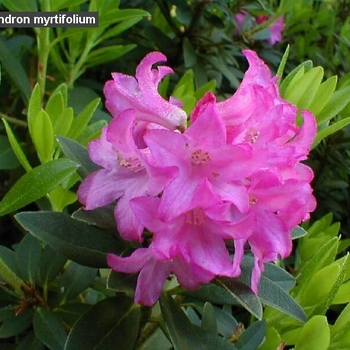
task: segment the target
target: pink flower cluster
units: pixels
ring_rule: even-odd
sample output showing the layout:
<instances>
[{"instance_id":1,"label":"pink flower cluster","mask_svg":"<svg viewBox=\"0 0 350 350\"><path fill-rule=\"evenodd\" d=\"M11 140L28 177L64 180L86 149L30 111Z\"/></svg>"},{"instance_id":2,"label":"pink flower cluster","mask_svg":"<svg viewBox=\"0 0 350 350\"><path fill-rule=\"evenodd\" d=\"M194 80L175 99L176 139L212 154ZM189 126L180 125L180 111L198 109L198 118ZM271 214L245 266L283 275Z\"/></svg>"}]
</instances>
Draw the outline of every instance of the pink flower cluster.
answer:
<instances>
[{"instance_id":1,"label":"pink flower cluster","mask_svg":"<svg viewBox=\"0 0 350 350\"><path fill-rule=\"evenodd\" d=\"M243 51L250 65L239 88L233 96L218 103L213 93L207 93L197 104L191 114L187 125L187 115L181 108L181 103L175 99L165 100L156 91L162 78L173 70L165 66L151 67L156 63L167 60L165 56L157 52L150 53L141 62L136 71L136 78L113 72L113 79L105 84L106 106L115 118L103 129L101 137L89 144L90 158L102 168L87 176L78 190L79 199L87 211L106 205L117 200L114 213L119 233L124 239L142 242L145 228L152 234L152 240L144 247L138 248L127 258L108 253L108 264L114 270L125 273L139 273L134 302L149 306L157 301L166 280L171 272L186 289L193 290L217 276L236 277L241 273L240 267L245 249L249 247L254 257L254 266L251 278L251 288L256 294L264 262L277 260L290 254L292 247L290 232L314 210L316 204L310 185L313 175L312 169L299 162L306 159L316 132L315 119L311 113L302 111L303 123L301 127L296 126L297 108L280 97L276 77L272 77L268 68L253 51ZM234 248L234 255L230 254L227 244Z\"/></svg>"},{"instance_id":2,"label":"pink flower cluster","mask_svg":"<svg viewBox=\"0 0 350 350\"><path fill-rule=\"evenodd\" d=\"M271 46L282 40L282 30L283 32L285 26L284 21L284 17L282 16L277 18L274 22L269 25L267 29L270 31L270 35L268 39L268 40ZM247 11L243 10L242 11L234 16L234 18L237 24L239 31L242 31L243 27L243 24L247 16L250 16ZM256 26L265 22L269 19L268 16L262 15L260 15L255 18Z\"/></svg>"}]
</instances>

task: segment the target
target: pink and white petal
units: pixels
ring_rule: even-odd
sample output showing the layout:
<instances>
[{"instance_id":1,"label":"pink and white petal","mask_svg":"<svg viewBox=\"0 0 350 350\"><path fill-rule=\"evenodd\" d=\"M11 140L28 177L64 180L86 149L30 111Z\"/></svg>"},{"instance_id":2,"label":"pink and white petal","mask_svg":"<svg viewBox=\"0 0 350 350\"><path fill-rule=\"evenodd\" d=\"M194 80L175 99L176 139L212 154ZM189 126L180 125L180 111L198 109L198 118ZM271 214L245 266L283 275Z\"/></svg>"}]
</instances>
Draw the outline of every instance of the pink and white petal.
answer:
<instances>
[{"instance_id":1,"label":"pink and white petal","mask_svg":"<svg viewBox=\"0 0 350 350\"><path fill-rule=\"evenodd\" d=\"M139 248L133 252L130 256L126 257L121 257L111 253L107 254L107 263L109 267L118 272L127 273L136 273L143 269L148 263L151 258L150 252L148 248Z\"/></svg>"},{"instance_id":2,"label":"pink and white petal","mask_svg":"<svg viewBox=\"0 0 350 350\"><path fill-rule=\"evenodd\" d=\"M171 272L171 265L172 265L170 261L162 262L158 261L152 257L144 267L141 271L138 277L136 290L134 299L135 303L139 303L145 306L152 306L156 303L159 298L163 288L165 282Z\"/></svg>"},{"instance_id":3,"label":"pink and white petal","mask_svg":"<svg viewBox=\"0 0 350 350\"><path fill-rule=\"evenodd\" d=\"M102 169L90 174L82 183L81 183L77 192L78 197L80 202L84 205L84 209L88 210L92 210L109 204L123 195L123 189L119 187L116 183L118 178L117 172L104 169Z\"/></svg>"}]
</instances>

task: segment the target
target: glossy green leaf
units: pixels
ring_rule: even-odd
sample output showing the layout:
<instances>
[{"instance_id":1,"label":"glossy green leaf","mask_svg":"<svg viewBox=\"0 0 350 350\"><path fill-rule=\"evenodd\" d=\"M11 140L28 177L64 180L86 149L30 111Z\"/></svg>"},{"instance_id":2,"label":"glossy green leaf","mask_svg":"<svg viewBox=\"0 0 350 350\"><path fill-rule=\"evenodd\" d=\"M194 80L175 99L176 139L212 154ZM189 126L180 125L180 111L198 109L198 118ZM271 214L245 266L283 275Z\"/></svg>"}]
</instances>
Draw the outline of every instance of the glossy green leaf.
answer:
<instances>
[{"instance_id":1,"label":"glossy green leaf","mask_svg":"<svg viewBox=\"0 0 350 350\"><path fill-rule=\"evenodd\" d=\"M62 112L53 123L53 131L55 136L59 135L61 136L65 136L67 135L69 131L74 118L73 116L74 112L72 108L65 108Z\"/></svg>"},{"instance_id":2,"label":"glossy green leaf","mask_svg":"<svg viewBox=\"0 0 350 350\"><path fill-rule=\"evenodd\" d=\"M287 62L290 50L290 45L288 44L286 49L283 55L276 74L279 78L279 80L278 84L280 84L283 74L285 66Z\"/></svg>"},{"instance_id":3,"label":"glossy green leaf","mask_svg":"<svg viewBox=\"0 0 350 350\"><path fill-rule=\"evenodd\" d=\"M237 343L235 345L237 349L242 350L253 350L257 349L264 339L267 326L265 321L257 321L253 323L243 332L243 333L239 338Z\"/></svg>"},{"instance_id":4,"label":"glossy green leaf","mask_svg":"<svg viewBox=\"0 0 350 350\"><path fill-rule=\"evenodd\" d=\"M183 49L184 63L186 68L190 68L194 66L197 60L197 56L193 46L188 38L185 37L183 41Z\"/></svg>"},{"instance_id":5,"label":"glossy green leaf","mask_svg":"<svg viewBox=\"0 0 350 350\"><path fill-rule=\"evenodd\" d=\"M275 283L280 287L286 291L288 292L292 289L291 288L295 286L296 282L295 278L289 273L284 269L280 267L273 263L265 263L265 269L263 273L263 275Z\"/></svg>"},{"instance_id":6,"label":"glossy green leaf","mask_svg":"<svg viewBox=\"0 0 350 350\"><path fill-rule=\"evenodd\" d=\"M350 338L350 304L348 303L342 311L338 317L336 321L330 330L331 332L331 344L330 349L335 350L340 348L341 344L345 345L349 343L348 341Z\"/></svg>"},{"instance_id":7,"label":"glossy green leaf","mask_svg":"<svg viewBox=\"0 0 350 350\"><path fill-rule=\"evenodd\" d=\"M297 105L299 109L307 109L313 100L321 83L324 73L323 67L316 67L307 72L294 83L289 85L285 92L285 98L292 103Z\"/></svg>"},{"instance_id":8,"label":"glossy green leaf","mask_svg":"<svg viewBox=\"0 0 350 350\"><path fill-rule=\"evenodd\" d=\"M46 245L43 250L41 256L38 273L38 283L42 286L48 286L50 282L52 282L58 275L62 269L67 260L68 259L59 252L48 245Z\"/></svg>"},{"instance_id":9,"label":"glossy green leaf","mask_svg":"<svg viewBox=\"0 0 350 350\"><path fill-rule=\"evenodd\" d=\"M97 98L92 101L76 116L72 122L71 127L67 136L71 139L77 139L85 128L86 128L93 115L97 108L100 103L101 98Z\"/></svg>"},{"instance_id":10,"label":"glossy green leaf","mask_svg":"<svg viewBox=\"0 0 350 350\"><path fill-rule=\"evenodd\" d=\"M327 350L329 346L330 342L330 331L326 316L316 315L309 320L303 327L300 333L294 349L297 350L309 350L313 349L322 350Z\"/></svg>"},{"instance_id":11,"label":"glossy green leaf","mask_svg":"<svg viewBox=\"0 0 350 350\"><path fill-rule=\"evenodd\" d=\"M21 177L7 193L0 203L0 216L5 215L21 208L39 199L56 187L70 176L76 171L78 164L68 159L58 159L41 165L33 169Z\"/></svg>"},{"instance_id":12,"label":"glossy green leaf","mask_svg":"<svg viewBox=\"0 0 350 350\"><path fill-rule=\"evenodd\" d=\"M350 124L350 116L346 118L338 121L334 123L319 131L318 131L313 143L312 148L312 149L316 147L322 140L328 136L333 134L338 131Z\"/></svg>"},{"instance_id":13,"label":"glossy green leaf","mask_svg":"<svg viewBox=\"0 0 350 350\"><path fill-rule=\"evenodd\" d=\"M305 61L295 68L287 75L285 79L282 80L280 87L281 96L285 98L285 92L288 87L298 81L300 77L304 75L304 73L312 69L313 65L312 61Z\"/></svg>"},{"instance_id":14,"label":"glossy green leaf","mask_svg":"<svg viewBox=\"0 0 350 350\"><path fill-rule=\"evenodd\" d=\"M32 139L36 149L39 158L42 163L46 163L52 159L54 147L54 132L52 123L50 117L44 110L40 110L33 118L31 122L32 131L30 131Z\"/></svg>"},{"instance_id":15,"label":"glossy green leaf","mask_svg":"<svg viewBox=\"0 0 350 350\"><path fill-rule=\"evenodd\" d=\"M65 108L64 98L61 92L57 90L56 94L55 91L50 97L46 104L45 109L46 113L49 115L53 125L54 125L58 118L62 113Z\"/></svg>"},{"instance_id":16,"label":"glossy green leaf","mask_svg":"<svg viewBox=\"0 0 350 350\"><path fill-rule=\"evenodd\" d=\"M106 258L106 253L114 253L119 254L123 251L124 247L123 243L115 239L109 234L85 223L71 218L70 216L64 213L54 212L23 212L14 216L21 226L35 236L51 246L70 259L82 265L93 267L107 267Z\"/></svg>"},{"instance_id":17,"label":"glossy green leaf","mask_svg":"<svg viewBox=\"0 0 350 350\"><path fill-rule=\"evenodd\" d=\"M58 306L58 307L54 309L55 315L63 322L71 328L81 316L89 310L92 306L92 305L86 303L78 302L71 302L63 304L62 304Z\"/></svg>"},{"instance_id":18,"label":"glossy green leaf","mask_svg":"<svg viewBox=\"0 0 350 350\"><path fill-rule=\"evenodd\" d=\"M323 109L327 104L333 93L336 87L337 81L337 76L332 76L320 85L315 96L308 109L317 116Z\"/></svg>"},{"instance_id":19,"label":"glossy green leaf","mask_svg":"<svg viewBox=\"0 0 350 350\"><path fill-rule=\"evenodd\" d=\"M350 281L347 281L347 282L341 285L333 301L333 304L345 304L350 302Z\"/></svg>"},{"instance_id":20,"label":"glossy green leaf","mask_svg":"<svg viewBox=\"0 0 350 350\"><path fill-rule=\"evenodd\" d=\"M30 96L31 89L29 80L27 76L26 72L20 62L13 54L3 38L4 37L0 37L0 59L2 66L2 68L6 70L8 74L20 92L23 100L26 104L28 103ZM13 1L7 1L5 2L13 3ZM24 11L23 9L20 11Z\"/></svg>"},{"instance_id":21,"label":"glossy green leaf","mask_svg":"<svg viewBox=\"0 0 350 350\"><path fill-rule=\"evenodd\" d=\"M80 164L80 166L77 171L82 178L84 178L91 173L101 168L91 161L87 149L76 141L63 137L58 137L57 139L65 155L72 160Z\"/></svg>"},{"instance_id":22,"label":"glossy green leaf","mask_svg":"<svg viewBox=\"0 0 350 350\"><path fill-rule=\"evenodd\" d=\"M32 310L27 309L22 313L15 317L10 318L5 320L0 327L0 338L7 338L12 337L18 335L30 327L31 323L32 325L33 314Z\"/></svg>"},{"instance_id":23,"label":"glossy green leaf","mask_svg":"<svg viewBox=\"0 0 350 350\"><path fill-rule=\"evenodd\" d=\"M263 344L259 346L258 350L265 350L278 349L278 347L282 342L281 336L280 335L275 328L271 327L268 327L265 334L265 338Z\"/></svg>"},{"instance_id":24,"label":"glossy green leaf","mask_svg":"<svg viewBox=\"0 0 350 350\"><path fill-rule=\"evenodd\" d=\"M81 208L73 213L72 216L73 218L101 228L104 228L114 232L116 231L116 224L114 216L114 210L115 204L111 204L106 206L92 210L88 211Z\"/></svg>"},{"instance_id":25,"label":"glossy green leaf","mask_svg":"<svg viewBox=\"0 0 350 350\"><path fill-rule=\"evenodd\" d=\"M103 300L92 307L75 323L69 335L64 350L89 349L102 350L106 349L121 348L124 350L130 350L134 349L135 344L139 329L140 315L140 306L134 305L131 298L120 296ZM93 332L91 327L93 324Z\"/></svg>"},{"instance_id":26,"label":"glossy green leaf","mask_svg":"<svg viewBox=\"0 0 350 350\"><path fill-rule=\"evenodd\" d=\"M98 269L80 265L72 261L63 273L61 278L62 290L62 301L66 302L73 299L82 292L86 290L92 283L96 277Z\"/></svg>"},{"instance_id":27,"label":"glossy green leaf","mask_svg":"<svg viewBox=\"0 0 350 350\"><path fill-rule=\"evenodd\" d=\"M62 350L64 346L67 337L67 333L63 325L59 319L51 312L42 307L38 307L35 311L33 319L33 325L35 333L38 338L42 342L51 350Z\"/></svg>"},{"instance_id":28,"label":"glossy green leaf","mask_svg":"<svg viewBox=\"0 0 350 350\"><path fill-rule=\"evenodd\" d=\"M314 306L322 304L325 302L327 296L330 292L339 275L340 271L340 267L335 264L325 267L317 272L311 279L305 288L302 294L300 299L302 304L308 306Z\"/></svg>"},{"instance_id":29,"label":"glossy green leaf","mask_svg":"<svg viewBox=\"0 0 350 350\"><path fill-rule=\"evenodd\" d=\"M77 194L74 192L65 189L61 186L59 186L49 192L49 197L50 201L52 204L53 211L57 211L61 212L64 208L70 204L74 203L77 199Z\"/></svg>"},{"instance_id":30,"label":"glossy green leaf","mask_svg":"<svg viewBox=\"0 0 350 350\"><path fill-rule=\"evenodd\" d=\"M321 111L317 117L318 126L328 122L344 109L346 106L350 101L350 86L347 86L347 87L336 90L331 97L329 101L322 111Z\"/></svg>"},{"instance_id":31,"label":"glossy green leaf","mask_svg":"<svg viewBox=\"0 0 350 350\"><path fill-rule=\"evenodd\" d=\"M34 130L33 123L37 114L41 111L42 103L41 96L41 92L40 85L37 83L34 87L34 88L30 97L27 114L27 119L30 136L32 134Z\"/></svg>"},{"instance_id":32,"label":"glossy green leaf","mask_svg":"<svg viewBox=\"0 0 350 350\"><path fill-rule=\"evenodd\" d=\"M5 119L2 119L3 123L4 123L8 139L15 154L19 162L27 172L31 170L32 168L30 164L15 136L12 130L9 125Z\"/></svg>"},{"instance_id":33,"label":"glossy green leaf","mask_svg":"<svg viewBox=\"0 0 350 350\"><path fill-rule=\"evenodd\" d=\"M79 136L78 141L80 143L84 145L86 145L92 140L99 138L101 133L102 128L107 125L107 121L103 120L99 120L101 121L98 121L88 125L83 131L81 135Z\"/></svg>"},{"instance_id":34,"label":"glossy green leaf","mask_svg":"<svg viewBox=\"0 0 350 350\"><path fill-rule=\"evenodd\" d=\"M23 280L33 282L35 285L36 281L36 277L41 257L42 247L41 249L41 244L38 239L28 234L26 234L19 244L17 248L17 254L18 264L21 271L21 275Z\"/></svg>"},{"instance_id":35,"label":"glossy green leaf","mask_svg":"<svg viewBox=\"0 0 350 350\"><path fill-rule=\"evenodd\" d=\"M312 257L312 258L307 260L306 264L303 267L300 272L299 281L298 285L295 290L296 295L301 295L313 276L320 270L324 267L328 265L333 262L336 255L339 238L335 237L334 238L325 243Z\"/></svg>"},{"instance_id":36,"label":"glossy green leaf","mask_svg":"<svg viewBox=\"0 0 350 350\"><path fill-rule=\"evenodd\" d=\"M163 293L160 299L160 304L162 312L171 341L175 350L187 350L194 349L199 350L212 349L233 350L237 348L215 334L206 331L201 328L192 325L187 317L180 307L169 294Z\"/></svg>"}]
</instances>

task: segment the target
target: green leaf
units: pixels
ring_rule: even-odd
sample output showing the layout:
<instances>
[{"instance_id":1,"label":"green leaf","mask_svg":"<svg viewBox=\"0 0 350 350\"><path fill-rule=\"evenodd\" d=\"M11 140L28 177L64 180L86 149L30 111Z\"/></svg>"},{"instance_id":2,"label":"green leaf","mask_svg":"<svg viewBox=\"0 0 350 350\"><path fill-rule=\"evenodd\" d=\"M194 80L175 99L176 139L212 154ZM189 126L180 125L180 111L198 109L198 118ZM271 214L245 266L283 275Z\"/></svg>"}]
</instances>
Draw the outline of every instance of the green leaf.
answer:
<instances>
[{"instance_id":1,"label":"green leaf","mask_svg":"<svg viewBox=\"0 0 350 350\"><path fill-rule=\"evenodd\" d=\"M304 75L304 73L312 69L313 65L312 61L305 61L291 71L281 83L280 88L281 96L283 97L285 96L285 92L288 86L293 84L297 81L298 81L300 77Z\"/></svg>"},{"instance_id":2,"label":"green leaf","mask_svg":"<svg viewBox=\"0 0 350 350\"><path fill-rule=\"evenodd\" d=\"M98 269L80 265L74 262L71 262L67 269L63 273L61 279L62 288L63 292L62 297L62 302L64 303L68 301L73 299L82 292L86 290L92 283L96 277L97 271Z\"/></svg>"},{"instance_id":3,"label":"green leaf","mask_svg":"<svg viewBox=\"0 0 350 350\"><path fill-rule=\"evenodd\" d=\"M34 88L30 97L27 114L27 117L29 132L31 136L34 131L33 122L36 116L41 110L42 103L41 96L41 92L40 85L37 83L34 87Z\"/></svg>"},{"instance_id":4,"label":"green leaf","mask_svg":"<svg viewBox=\"0 0 350 350\"><path fill-rule=\"evenodd\" d=\"M3 123L4 123L9 142L10 142L12 149L14 152L18 160L23 167L27 172L31 170L32 168L20 145L17 140L11 129L9 125L5 119L2 119Z\"/></svg>"},{"instance_id":5,"label":"green leaf","mask_svg":"<svg viewBox=\"0 0 350 350\"><path fill-rule=\"evenodd\" d=\"M54 124L58 118L62 113L66 106L65 105L63 96L61 91L57 91L56 93L54 92L50 97L46 104L45 109L46 113L49 115L53 125Z\"/></svg>"},{"instance_id":6,"label":"green leaf","mask_svg":"<svg viewBox=\"0 0 350 350\"><path fill-rule=\"evenodd\" d=\"M80 166L77 171L82 178L84 178L92 172L93 172L101 168L91 161L87 149L83 146L77 142L68 138L64 137L58 137L57 139L65 155L72 160L80 164Z\"/></svg>"},{"instance_id":7,"label":"green leaf","mask_svg":"<svg viewBox=\"0 0 350 350\"><path fill-rule=\"evenodd\" d=\"M2 0L2 3L6 8L12 12L33 12L38 11L37 3L36 0L20 0L13 2L15 1L7 0Z\"/></svg>"},{"instance_id":8,"label":"green leaf","mask_svg":"<svg viewBox=\"0 0 350 350\"><path fill-rule=\"evenodd\" d=\"M77 199L77 194L74 192L67 190L61 186L59 186L49 192L49 197L52 204L53 211L57 211L61 212L68 205L74 203Z\"/></svg>"},{"instance_id":9,"label":"green leaf","mask_svg":"<svg viewBox=\"0 0 350 350\"><path fill-rule=\"evenodd\" d=\"M216 317L213 305L211 303L207 302L206 302L203 307L202 320L201 327L205 330L206 330L215 334L217 333L217 326Z\"/></svg>"},{"instance_id":10,"label":"green leaf","mask_svg":"<svg viewBox=\"0 0 350 350\"><path fill-rule=\"evenodd\" d=\"M327 350L329 346L330 342L330 332L329 327L326 316L316 315L309 320L303 327L300 333L294 349L297 350L309 350L313 349L322 350Z\"/></svg>"},{"instance_id":11,"label":"green leaf","mask_svg":"<svg viewBox=\"0 0 350 350\"><path fill-rule=\"evenodd\" d=\"M30 281L36 284L36 278L39 265L41 257L42 248L41 247L41 243L34 237L28 234L26 234L19 244L17 250L17 254L18 264L20 268L22 275L22 279L26 281Z\"/></svg>"},{"instance_id":12,"label":"green leaf","mask_svg":"<svg viewBox=\"0 0 350 350\"><path fill-rule=\"evenodd\" d=\"M67 159L58 159L41 165L33 169L21 177L7 193L0 203L0 217L23 207L41 198L73 174L78 166L77 163Z\"/></svg>"},{"instance_id":13,"label":"green leaf","mask_svg":"<svg viewBox=\"0 0 350 350\"><path fill-rule=\"evenodd\" d=\"M116 231L116 223L114 217L114 210L115 204L111 204L106 206L99 208L93 210L87 211L81 208L73 213L72 216L73 218L98 227L107 229L113 232Z\"/></svg>"},{"instance_id":14,"label":"green leaf","mask_svg":"<svg viewBox=\"0 0 350 350\"><path fill-rule=\"evenodd\" d=\"M326 106L334 91L337 83L337 76L332 76L320 85L314 98L311 104L308 109L317 116L323 109Z\"/></svg>"},{"instance_id":15,"label":"green leaf","mask_svg":"<svg viewBox=\"0 0 350 350\"><path fill-rule=\"evenodd\" d=\"M302 304L308 306L315 306L320 305L324 303L333 286L336 282L340 273L340 268L337 264L333 264L323 268L316 273L311 279L305 288L302 294L300 299Z\"/></svg>"},{"instance_id":16,"label":"green leaf","mask_svg":"<svg viewBox=\"0 0 350 350\"><path fill-rule=\"evenodd\" d=\"M67 337L67 333L63 325L60 321L55 315L55 314L41 307L40 307L35 310L33 321L33 325L35 333L38 338L42 342L51 350L62 350L64 346Z\"/></svg>"},{"instance_id":17,"label":"green leaf","mask_svg":"<svg viewBox=\"0 0 350 350\"><path fill-rule=\"evenodd\" d=\"M282 288L279 281L275 280L275 276L272 274L265 274L263 273L260 280L259 287L259 297L262 303L265 304L290 316L301 322L305 322L307 318L305 312L295 300L291 297L286 289ZM242 270L242 274L237 279L246 284L250 283L250 277L251 273L254 263L254 259L251 257L246 257L241 265Z\"/></svg>"},{"instance_id":18,"label":"green leaf","mask_svg":"<svg viewBox=\"0 0 350 350\"><path fill-rule=\"evenodd\" d=\"M169 334L171 340L175 350L185 350L196 349L200 350L211 349L233 350L237 348L230 344L222 338L219 337L215 334L207 332L202 329L191 324L189 320L178 304L174 300L170 295L163 293L160 299L160 304L162 312Z\"/></svg>"},{"instance_id":19,"label":"green leaf","mask_svg":"<svg viewBox=\"0 0 350 350\"><path fill-rule=\"evenodd\" d=\"M348 344L348 340L350 339L350 304L347 304L338 317L332 328L330 329L331 333L331 345L330 349L335 349L340 348L341 343L342 344L344 345ZM331 346L336 346L334 347Z\"/></svg>"},{"instance_id":20,"label":"green leaf","mask_svg":"<svg viewBox=\"0 0 350 350\"><path fill-rule=\"evenodd\" d=\"M296 239L300 238L306 235L307 235L307 231L305 230L300 226L297 226L292 230L291 235L293 240Z\"/></svg>"},{"instance_id":21,"label":"green leaf","mask_svg":"<svg viewBox=\"0 0 350 350\"><path fill-rule=\"evenodd\" d=\"M292 103L297 105L299 109L307 109L313 100L315 96L323 78L324 72L323 67L316 67L305 73L303 76L301 76L294 84L294 82L289 85L285 92L285 98Z\"/></svg>"},{"instance_id":22,"label":"green leaf","mask_svg":"<svg viewBox=\"0 0 350 350\"><path fill-rule=\"evenodd\" d=\"M242 335L239 337L238 341L235 345L237 349L242 350L256 350L263 341L264 339L267 326L265 321L256 321L249 326L246 331L244 331Z\"/></svg>"},{"instance_id":23,"label":"green leaf","mask_svg":"<svg viewBox=\"0 0 350 350\"><path fill-rule=\"evenodd\" d=\"M279 78L279 80L278 84L280 84L283 74L286 63L287 62L290 50L290 45L288 44L286 49L283 55L276 74Z\"/></svg>"},{"instance_id":24,"label":"green leaf","mask_svg":"<svg viewBox=\"0 0 350 350\"><path fill-rule=\"evenodd\" d=\"M92 306L92 305L80 302L70 302L68 303L59 305L54 311L56 316L58 316L60 320L61 320L67 325L71 328L81 316L89 310Z\"/></svg>"},{"instance_id":25,"label":"green leaf","mask_svg":"<svg viewBox=\"0 0 350 350\"><path fill-rule=\"evenodd\" d=\"M86 60L86 67L92 67L97 65L101 65L107 62L112 61L125 54L136 47L136 45L134 44L129 44L127 45L114 45L94 50L90 52Z\"/></svg>"},{"instance_id":26,"label":"green leaf","mask_svg":"<svg viewBox=\"0 0 350 350\"><path fill-rule=\"evenodd\" d=\"M19 163L17 158L13 151L11 146L6 136L0 135L0 170L12 170L18 168L20 164Z\"/></svg>"},{"instance_id":27,"label":"green leaf","mask_svg":"<svg viewBox=\"0 0 350 350\"><path fill-rule=\"evenodd\" d=\"M76 116L72 122L72 123L71 127L67 136L71 139L77 139L80 135L82 131L86 128L89 122L97 108L100 103L101 99L97 98L92 101Z\"/></svg>"},{"instance_id":28,"label":"green leaf","mask_svg":"<svg viewBox=\"0 0 350 350\"><path fill-rule=\"evenodd\" d=\"M312 148L312 149L316 147L323 139L332 134L342 129L346 126L350 124L350 117L346 118L336 122L325 128L319 131L318 132L313 143Z\"/></svg>"},{"instance_id":29,"label":"green leaf","mask_svg":"<svg viewBox=\"0 0 350 350\"><path fill-rule=\"evenodd\" d=\"M312 257L312 258L307 260L306 264L301 268L299 275L299 281L298 285L295 289L295 295L301 295L313 276L320 270L334 261L334 259L337 253L337 249L339 238L335 237L328 241L320 247Z\"/></svg>"},{"instance_id":30,"label":"green leaf","mask_svg":"<svg viewBox=\"0 0 350 350\"><path fill-rule=\"evenodd\" d=\"M254 294L247 283L243 283L237 279L227 278L220 278L215 280L218 285L219 285L227 292L240 304L245 308L255 317L260 320L262 319L262 306L260 302L258 297ZM222 303L224 302L222 299Z\"/></svg>"},{"instance_id":31,"label":"green leaf","mask_svg":"<svg viewBox=\"0 0 350 350\"><path fill-rule=\"evenodd\" d=\"M350 86L346 86L348 87L342 88L334 92L326 106L322 110L317 117L318 126L319 125L326 123L336 116L339 113L343 110L350 101Z\"/></svg>"},{"instance_id":32,"label":"green leaf","mask_svg":"<svg viewBox=\"0 0 350 350\"><path fill-rule=\"evenodd\" d=\"M183 49L184 63L186 68L190 68L194 66L195 65L197 60L197 56L193 46L187 37L185 37L183 41Z\"/></svg>"},{"instance_id":33,"label":"green leaf","mask_svg":"<svg viewBox=\"0 0 350 350\"><path fill-rule=\"evenodd\" d=\"M13 54L10 49L6 44L6 43L1 36L0 41L0 59L3 69L5 69L16 86L19 90L21 94L23 101L27 104L29 100L31 91L30 84L29 80L25 71L23 67L17 58ZM10 3L14 3L11 0ZM24 11L23 9L20 11Z\"/></svg>"},{"instance_id":34,"label":"green leaf","mask_svg":"<svg viewBox=\"0 0 350 350\"><path fill-rule=\"evenodd\" d=\"M22 295L22 292L21 287L24 283L17 275L13 270L13 269L9 267L3 256L0 256L0 275L11 287L18 295Z\"/></svg>"},{"instance_id":35,"label":"green leaf","mask_svg":"<svg viewBox=\"0 0 350 350\"><path fill-rule=\"evenodd\" d=\"M104 299L95 305L79 318L72 328L65 345L65 350L90 349L101 350L121 347L125 350L130 350L134 349L135 344L139 329L140 315L140 306L133 304L132 299L124 296ZM93 325L93 331L91 331L91 325Z\"/></svg>"},{"instance_id":36,"label":"green leaf","mask_svg":"<svg viewBox=\"0 0 350 350\"><path fill-rule=\"evenodd\" d=\"M32 129L30 133L41 163L45 163L51 160L53 155L54 145L54 132L52 123L50 118L48 114L44 110L40 110L31 120L31 125Z\"/></svg>"},{"instance_id":37,"label":"green leaf","mask_svg":"<svg viewBox=\"0 0 350 350\"><path fill-rule=\"evenodd\" d=\"M34 331L32 331L16 346L16 350L43 350L47 349L43 343L36 337Z\"/></svg>"},{"instance_id":38,"label":"green leaf","mask_svg":"<svg viewBox=\"0 0 350 350\"><path fill-rule=\"evenodd\" d=\"M15 316L11 318L5 320L0 327L0 338L7 338L12 337L18 335L27 329L32 323L33 314L32 310L27 309L22 313L17 316Z\"/></svg>"},{"instance_id":39,"label":"green leaf","mask_svg":"<svg viewBox=\"0 0 350 350\"><path fill-rule=\"evenodd\" d=\"M42 287L46 286L47 287L58 275L68 259L59 252L47 245L43 249L40 261L38 275L38 282Z\"/></svg>"},{"instance_id":40,"label":"green leaf","mask_svg":"<svg viewBox=\"0 0 350 350\"><path fill-rule=\"evenodd\" d=\"M83 222L73 219L68 215L64 213L54 212L23 212L14 216L22 227L36 237L40 239L72 260L82 265L93 267L107 267L106 258L106 253L111 253L120 254L124 249L124 242L120 242L107 233Z\"/></svg>"},{"instance_id":41,"label":"green leaf","mask_svg":"<svg viewBox=\"0 0 350 350\"><path fill-rule=\"evenodd\" d=\"M132 297L136 288L137 280L138 276L135 274L130 274L120 273L113 270L112 269L109 275L108 274L107 284L107 288L118 292L122 292L127 294Z\"/></svg>"},{"instance_id":42,"label":"green leaf","mask_svg":"<svg viewBox=\"0 0 350 350\"><path fill-rule=\"evenodd\" d=\"M85 0L52 0L50 1L51 7L51 11L58 11L63 9L68 8L71 6L74 6L79 5L85 2Z\"/></svg>"}]
</instances>

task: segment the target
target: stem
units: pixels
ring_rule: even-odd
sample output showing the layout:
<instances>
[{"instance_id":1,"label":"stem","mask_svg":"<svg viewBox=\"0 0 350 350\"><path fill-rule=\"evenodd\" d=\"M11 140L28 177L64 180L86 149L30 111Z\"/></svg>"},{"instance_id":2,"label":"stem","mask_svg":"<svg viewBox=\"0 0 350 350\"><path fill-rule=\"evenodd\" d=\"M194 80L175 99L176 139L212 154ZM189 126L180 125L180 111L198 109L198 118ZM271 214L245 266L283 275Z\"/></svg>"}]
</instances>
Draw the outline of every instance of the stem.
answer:
<instances>
[{"instance_id":1,"label":"stem","mask_svg":"<svg viewBox=\"0 0 350 350\"><path fill-rule=\"evenodd\" d=\"M26 122L13 117L8 116L0 112L0 119L4 119L9 122L15 125L27 128L27 124Z\"/></svg>"},{"instance_id":2,"label":"stem","mask_svg":"<svg viewBox=\"0 0 350 350\"><path fill-rule=\"evenodd\" d=\"M49 55L50 47L50 42L49 38L50 34L50 28L46 28L42 27L36 31L37 36L38 54L38 70L37 74L38 80L38 84L40 85L41 95L42 101L45 94L46 89L46 85L47 65ZM50 12L50 0L41 0L41 12Z\"/></svg>"}]
</instances>

